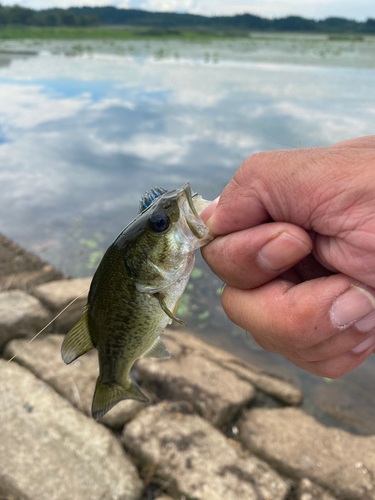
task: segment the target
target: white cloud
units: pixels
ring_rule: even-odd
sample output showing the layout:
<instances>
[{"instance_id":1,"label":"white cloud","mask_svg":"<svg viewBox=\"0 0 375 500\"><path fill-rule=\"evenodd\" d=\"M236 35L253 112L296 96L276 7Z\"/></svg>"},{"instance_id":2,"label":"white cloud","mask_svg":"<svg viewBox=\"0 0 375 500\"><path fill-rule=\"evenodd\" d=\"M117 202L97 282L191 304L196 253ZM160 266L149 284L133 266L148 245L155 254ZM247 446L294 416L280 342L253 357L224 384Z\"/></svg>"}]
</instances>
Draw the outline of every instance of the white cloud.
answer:
<instances>
[{"instance_id":1,"label":"white cloud","mask_svg":"<svg viewBox=\"0 0 375 500\"><path fill-rule=\"evenodd\" d=\"M163 12L193 12L199 10L199 2L195 0L146 0L141 4L140 8L147 10Z\"/></svg>"},{"instance_id":2,"label":"white cloud","mask_svg":"<svg viewBox=\"0 0 375 500\"><path fill-rule=\"evenodd\" d=\"M74 7L89 6L95 6L112 5L116 6L120 8L127 8L130 0L122 0L119 2L108 0L107 2L104 0L2 0L1 3L3 5L18 5L31 8L38 9L44 9L53 7L64 8Z\"/></svg>"},{"instance_id":3,"label":"white cloud","mask_svg":"<svg viewBox=\"0 0 375 500\"><path fill-rule=\"evenodd\" d=\"M75 98L67 98L55 100L51 100L48 96L42 93L43 86L38 85L0 84L0 93L2 102L0 110L0 119L4 124L11 123L12 127L29 128L53 120L66 118L72 116L84 106L88 101L87 97Z\"/></svg>"}]
</instances>

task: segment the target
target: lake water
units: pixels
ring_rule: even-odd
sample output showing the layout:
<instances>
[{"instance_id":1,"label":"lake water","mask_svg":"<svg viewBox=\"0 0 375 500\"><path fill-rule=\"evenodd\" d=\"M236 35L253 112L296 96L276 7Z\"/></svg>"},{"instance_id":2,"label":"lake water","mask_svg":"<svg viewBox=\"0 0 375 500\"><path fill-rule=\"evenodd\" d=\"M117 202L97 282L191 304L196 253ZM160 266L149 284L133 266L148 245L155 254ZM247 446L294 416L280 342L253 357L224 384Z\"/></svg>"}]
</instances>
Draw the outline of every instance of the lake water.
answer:
<instances>
[{"instance_id":1,"label":"lake water","mask_svg":"<svg viewBox=\"0 0 375 500\"><path fill-rule=\"evenodd\" d=\"M209 200L217 197L244 159L257 151L327 145L358 136L375 134L375 37L361 40L328 40L326 36L263 36L240 40L225 40L197 43L174 41L5 41L0 42L0 231L73 277L92 275L105 248L137 213L139 196L151 187L158 186L174 189L189 180L193 188ZM196 333L207 340L277 374L286 376L300 386L306 395L303 407L326 423L345 427L355 432L375 434L374 355L353 372L336 381L320 379L304 372L277 355L265 352L254 343L250 336L227 320L220 306L221 284L198 255L197 266L179 308L179 313Z\"/></svg>"}]
</instances>

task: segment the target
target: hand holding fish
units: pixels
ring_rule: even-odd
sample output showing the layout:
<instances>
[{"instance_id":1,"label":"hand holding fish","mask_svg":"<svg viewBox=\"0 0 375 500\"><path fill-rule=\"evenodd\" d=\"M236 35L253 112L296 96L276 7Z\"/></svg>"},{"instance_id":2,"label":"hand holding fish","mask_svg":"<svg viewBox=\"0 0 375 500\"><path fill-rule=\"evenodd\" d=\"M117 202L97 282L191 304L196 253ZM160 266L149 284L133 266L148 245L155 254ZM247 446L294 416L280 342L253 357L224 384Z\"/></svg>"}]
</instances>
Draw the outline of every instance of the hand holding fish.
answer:
<instances>
[{"instance_id":1,"label":"hand holding fish","mask_svg":"<svg viewBox=\"0 0 375 500\"><path fill-rule=\"evenodd\" d=\"M337 378L362 363L375 350L375 135L343 142L329 147L270 152L253 155L243 163L221 195L220 200L212 203L202 215L215 239L201 251L212 269L227 285L222 296L224 310L232 321L250 332L259 345L270 351L280 353L297 365L314 374L331 378Z\"/></svg>"}]
</instances>

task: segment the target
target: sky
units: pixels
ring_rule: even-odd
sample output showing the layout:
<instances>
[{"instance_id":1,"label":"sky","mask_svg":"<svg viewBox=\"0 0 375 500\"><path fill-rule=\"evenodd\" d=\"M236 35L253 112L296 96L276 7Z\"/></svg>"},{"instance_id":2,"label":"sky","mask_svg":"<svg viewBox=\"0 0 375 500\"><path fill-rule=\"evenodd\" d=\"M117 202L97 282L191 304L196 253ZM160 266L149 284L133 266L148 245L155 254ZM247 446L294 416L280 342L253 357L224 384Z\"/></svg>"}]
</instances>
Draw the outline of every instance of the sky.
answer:
<instances>
[{"instance_id":1,"label":"sky","mask_svg":"<svg viewBox=\"0 0 375 500\"><path fill-rule=\"evenodd\" d=\"M185 12L210 16L217 15L232 15L246 13L250 13L269 18L280 17L291 15L299 15L307 18L318 19L323 19L330 16L341 17L363 21L370 17L375 18L375 0L369 0L324 0L232 0L0 0L0 4L7 5L17 5L38 9L54 7L66 8L74 6L94 6L111 5L121 8L136 8L153 11Z\"/></svg>"}]
</instances>

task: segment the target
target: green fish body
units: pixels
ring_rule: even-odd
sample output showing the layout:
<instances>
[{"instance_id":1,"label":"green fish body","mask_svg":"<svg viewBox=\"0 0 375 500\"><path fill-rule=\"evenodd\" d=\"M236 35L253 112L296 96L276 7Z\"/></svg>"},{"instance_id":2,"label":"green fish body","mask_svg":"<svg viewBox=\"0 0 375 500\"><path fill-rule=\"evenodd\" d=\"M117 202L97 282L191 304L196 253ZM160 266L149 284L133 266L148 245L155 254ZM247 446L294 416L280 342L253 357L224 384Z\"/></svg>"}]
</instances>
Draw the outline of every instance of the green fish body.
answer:
<instances>
[{"instance_id":1,"label":"green fish body","mask_svg":"<svg viewBox=\"0 0 375 500\"><path fill-rule=\"evenodd\" d=\"M141 203L142 212L120 234L106 252L93 278L84 315L66 337L62 346L62 357L67 365L94 347L98 350L100 374L97 380L92 407L92 415L96 419L100 418L122 399L148 400L130 378L129 373L135 361L141 357L170 358L169 354L160 338L160 334L173 319L180 321L173 315L193 269L195 251L213 239L199 215L209 203L197 195L193 195L188 182L182 188L170 192L154 189Z\"/></svg>"}]
</instances>

